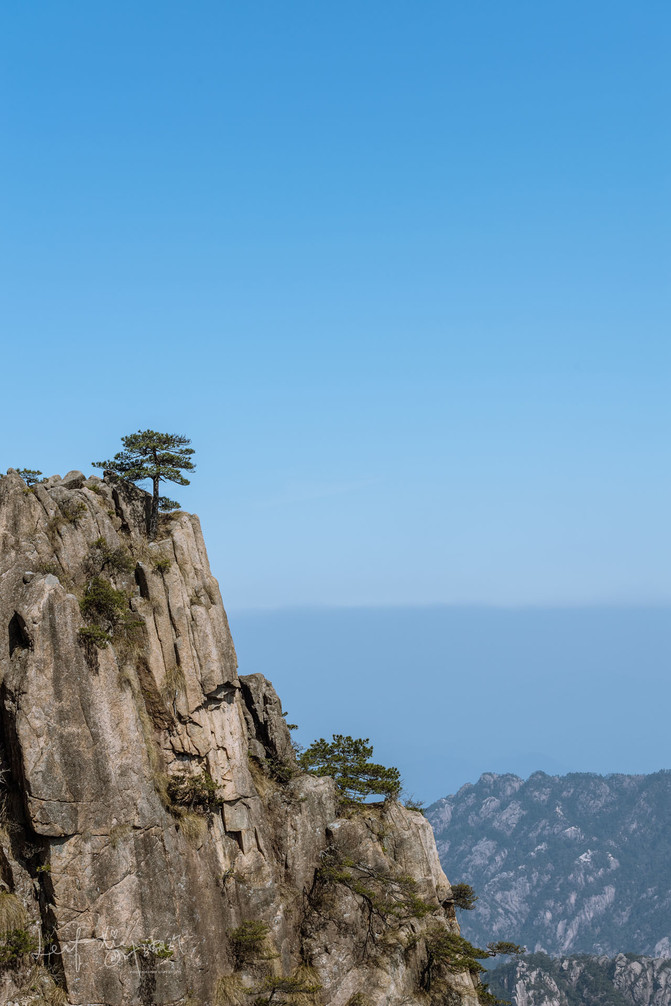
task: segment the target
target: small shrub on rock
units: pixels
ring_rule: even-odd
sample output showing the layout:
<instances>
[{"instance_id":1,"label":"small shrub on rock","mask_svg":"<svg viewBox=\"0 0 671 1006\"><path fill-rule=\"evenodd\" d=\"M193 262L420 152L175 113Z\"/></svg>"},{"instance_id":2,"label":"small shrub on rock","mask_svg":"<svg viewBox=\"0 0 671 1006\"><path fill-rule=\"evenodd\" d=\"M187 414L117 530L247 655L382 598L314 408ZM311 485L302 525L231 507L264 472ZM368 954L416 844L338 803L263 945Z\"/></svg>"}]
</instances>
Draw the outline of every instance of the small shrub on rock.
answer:
<instances>
[{"instance_id":1,"label":"small shrub on rock","mask_svg":"<svg viewBox=\"0 0 671 1006\"><path fill-rule=\"evenodd\" d=\"M417 812L425 816L425 811L424 802L415 798L414 796L410 795L402 799L405 807L409 811Z\"/></svg>"},{"instance_id":2,"label":"small shrub on rock","mask_svg":"<svg viewBox=\"0 0 671 1006\"><path fill-rule=\"evenodd\" d=\"M189 775L184 771L169 778L167 785L168 796L172 804L194 810L209 810L222 806L223 800L218 791L220 789L206 770L197 775Z\"/></svg>"},{"instance_id":3,"label":"small shrub on rock","mask_svg":"<svg viewBox=\"0 0 671 1006\"><path fill-rule=\"evenodd\" d=\"M123 546L115 547L108 544L104 537L99 537L89 548L88 564L91 570L99 573L106 569L114 572L125 573L132 572L135 564L128 552Z\"/></svg>"},{"instance_id":4,"label":"small shrub on rock","mask_svg":"<svg viewBox=\"0 0 671 1006\"><path fill-rule=\"evenodd\" d=\"M87 511L87 505L81 500L66 500L58 504L58 510L48 523L48 530L52 537L59 528L65 525L76 525Z\"/></svg>"},{"instance_id":5,"label":"small shrub on rock","mask_svg":"<svg viewBox=\"0 0 671 1006\"><path fill-rule=\"evenodd\" d=\"M143 620L132 613L128 607L128 599L123 592L115 589L109 581L100 576L94 576L87 585L83 597L80 601L80 611L89 624L79 634L82 644L90 648L106 646L116 635L125 635L127 639L132 637L134 633L144 625Z\"/></svg>"},{"instance_id":6,"label":"small shrub on rock","mask_svg":"<svg viewBox=\"0 0 671 1006\"><path fill-rule=\"evenodd\" d=\"M286 785L301 771L293 760L282 759L271 756L267 756L263 763L263 766L271 778L282 785Z\"/></svg>"},{"instance_id":7,"label":"small shrub on rock","mask_svg":"<svg viewBox=\"0 0 671 1006\"><path fill-rule=\"evenodd\" d=\"M23 962L28 955L38 950L38 941L29 931L23 928L16 928L5 932L0 938L0 968L6 969L16 967Z\"/></svg>"},{"instance_id":8,"label":"small shrub on rock","mask_svg":"<svg viewBox=\"0 0 671 1006\"><path fill-rule=\"evenodd\" d=\"M269 960L275 958L277 955L268 951L266 941L270 931L270 927L267 923L260 921L247 921L227 933L236 968L241 969L248 965L261 960Z\"/></svg>"},{"instance_id":9,"label":"small shrub on rock","mask_svg":"<svg viewBox=\"0 0 671 1006\"><path fill-rule=\"evenodd\" d=\"M80 602L80 608L84 617L93 619L97 621L105 621L113 625L121 618L127 607L127 599L123 592L115 589L108 581L96 575L87 585L83 598Z\"/></svg>"},{"instance_id":10,"label":"small shrub on rock","mask_svg":"<svg viewBox=\"0 0 671 1006\"><path fill-rule=\"evenodd\" d=\"M79 639L85 649L96 648L101 649L106 647L112 640L112 636L102 628L96 625L81 627L78 632Z\"/></svg>"}]
</instances>

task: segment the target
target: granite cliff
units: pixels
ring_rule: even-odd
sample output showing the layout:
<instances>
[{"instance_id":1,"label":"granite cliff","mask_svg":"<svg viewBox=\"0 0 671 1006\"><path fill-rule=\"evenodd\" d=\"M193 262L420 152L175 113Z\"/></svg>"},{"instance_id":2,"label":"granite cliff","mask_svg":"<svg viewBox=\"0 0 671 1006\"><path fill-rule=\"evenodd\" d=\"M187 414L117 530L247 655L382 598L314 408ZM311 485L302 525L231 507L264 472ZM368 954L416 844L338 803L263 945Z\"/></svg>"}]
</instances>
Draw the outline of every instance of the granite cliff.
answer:
<instances>
[{"instance_id":1,"label":"granite cliff","mask_svg":"<svg viewBox=\"0 0 671 1006\"><path fill-rule=\"evenodd\" d=\"M421 815L393 802L342 811L332 779L299 774L279 698L263 676L238 677L235 651L217 583L211 574L197 517L180 512L162 518L155 542L147 539L147 494L127 483L69 472L29 487L12 469L0 481L0 785L0 1002L92 1006L217 1006L293 1002L341 1006L446 1003L476 1006L480 998L470 970L427 968L429 941L458 935L450 886L440 865L430 825Z\"/></svg>"},{"instance_id":2,"label":"granite cliff","mask_svg":"<svg viewBox=\"0 0 671 1006\"><path fill-rule=\"evenodd\" d=\"M463 934L476 943L494 937L515 940L532 950L557 955L582 953L612 956L624 951L654 957L671 957L671 772L664 771L648 775L597 775L584 772L554 777L538 771L525 781L514 775L484 774L476 784L463 786L456 795L437 801L426 814L433 825L441 860L449 863L453 880L470 883L480 897L475 909L461 917Z\"/></svg>"}]
</instances>

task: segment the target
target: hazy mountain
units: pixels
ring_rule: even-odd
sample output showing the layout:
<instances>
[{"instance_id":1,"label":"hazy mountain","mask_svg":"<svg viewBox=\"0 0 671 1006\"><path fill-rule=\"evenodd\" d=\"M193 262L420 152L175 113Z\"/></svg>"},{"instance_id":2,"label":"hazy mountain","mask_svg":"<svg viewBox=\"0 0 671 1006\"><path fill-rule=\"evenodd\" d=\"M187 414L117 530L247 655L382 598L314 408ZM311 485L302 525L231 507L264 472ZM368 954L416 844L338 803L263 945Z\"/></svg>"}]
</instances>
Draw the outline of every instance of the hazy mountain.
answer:
<instances>
[{"instance_id":1,"label":"hazy mountain","mask_svg":"<svg viewBox=\"0 0 671 1006\"><path fill-rule=\"evenodd\" d=\"M533 950L556 955L581 952L613 955L624 952L671 957L671 772L663 771L650 775L599 775L580 773L552 777L539 771L525 781L514 775L484 774L474 786L469 784L429 808L427 814L435 830L440 858L451 881L470 883L480 896L474 911L460 913L464 936L480 945L493 937L513 940Z\"/></svg>"},{"instance_id":2,"label":"hazy mountain","mask_svg":"<svg viewBox=\"0 0 671 1006\"><path fill-rule=\"evenodd\" d=\"M586 956L576 956L554 959L542 954L536 954L500 966L489 974L490 991L517 1006L667 1006L671 1001L671 960L654 959L628 954L619 954L615 958Z\"/></svg>"}]
</instances>

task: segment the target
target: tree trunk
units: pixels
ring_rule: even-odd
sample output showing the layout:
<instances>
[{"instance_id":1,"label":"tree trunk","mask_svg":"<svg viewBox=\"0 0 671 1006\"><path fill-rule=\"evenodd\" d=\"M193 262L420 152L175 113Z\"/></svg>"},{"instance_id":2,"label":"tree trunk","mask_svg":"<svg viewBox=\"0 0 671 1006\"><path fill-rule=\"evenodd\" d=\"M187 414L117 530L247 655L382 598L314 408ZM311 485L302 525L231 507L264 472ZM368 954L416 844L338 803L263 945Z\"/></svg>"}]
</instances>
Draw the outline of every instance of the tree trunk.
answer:
<instances>
[{"instance_id":1,"label":"tree trunk","mask_svg":"<svg viewBox=\"0 0 671 1006\"><path fill-rule=\"evenodd\" d=\"M158 528L159 500L159 483L160 481L158 477L154 477L153 482L153 488L152 503L149 523L148 536L150 540L154 540L157 534Z\"/></svg>"}]
</instances>

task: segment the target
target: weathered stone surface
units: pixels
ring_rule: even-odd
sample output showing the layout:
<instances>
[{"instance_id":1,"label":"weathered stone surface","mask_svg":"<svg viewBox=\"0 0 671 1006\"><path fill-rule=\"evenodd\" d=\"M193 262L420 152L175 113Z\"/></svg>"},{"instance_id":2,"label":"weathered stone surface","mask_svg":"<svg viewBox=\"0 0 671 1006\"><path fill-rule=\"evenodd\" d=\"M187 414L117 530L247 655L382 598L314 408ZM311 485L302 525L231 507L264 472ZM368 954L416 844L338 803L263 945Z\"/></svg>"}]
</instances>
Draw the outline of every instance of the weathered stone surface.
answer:
<instances>
[{"instance_id":1,"label":"weathered stone surface","mask_svg":"<svg viewBox=\"0 0 671 1006\"><path fill-rule=\"evenodd\" d=\"M277 695L262 675L237 676L235 651L216 580L211 575L198 519L182 512L161 519L157 540L147 541L147 493L107 475L103 481L73 472L41 482L28 492L22 478L11 472L0 480L0 769L3 825L0 829L0 883L24 904L29 928L55 946L48 965L72 1004L223 1006L222 981L258 982L264 974L291 974L300 965L316 969L323 1006L343 1006L359 992L374 1006L426 1003L421 990L423 931L430 924L456 930L448 884L440 866L429 826L422 816L394 804L374 806L340 818L333 780L298 775L290 736ZM324 863L351 859L385 888L404 875L430 908L425 918L375 919L372 929L361 897L338 881L324 893ZM261 961L237 965L228 934L246 920L268 924L268 952ZM83 618L80 601L96 581L118 592L110 613ZM478 1000L468 973L451 977L452 1001L474 1005ZM81 630L108 633L111 642L99 649ZM17 974L2 977L4 1002L14 995ZM173 955L161 958L150 949L165 944Z\"/></svg>"},{"instance_id":2,"label":"weathered stone surface","mask_svg":"<svg viewBox=\"0 0 671 1006\"><path fill-rule=\"evenodd\" d=\"M60 484L63 488L70 489L77 489L82 488L86 480L86 478L82 472L74 470L67 473L63 478Z\"/></svg>"},{"instance_id":3,"label":"weathered stone surface","mask_svg":"<svg viewBox=\"0 0 671 1006\"><path fill-rule=\"evenodd\" d=\"M290 733L286 723L279 699L270 682L262 675L257 673L240 677L250 743L256 743L255 751L262 757L269 755L280 762L294 763L295 759Z\"/></svg>"}]
</instances>

